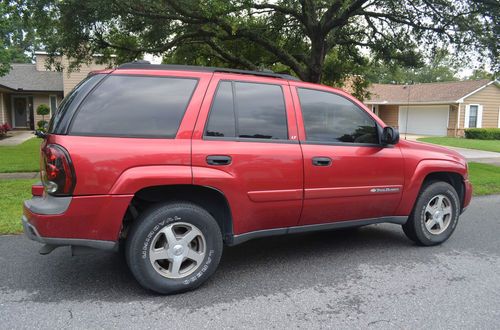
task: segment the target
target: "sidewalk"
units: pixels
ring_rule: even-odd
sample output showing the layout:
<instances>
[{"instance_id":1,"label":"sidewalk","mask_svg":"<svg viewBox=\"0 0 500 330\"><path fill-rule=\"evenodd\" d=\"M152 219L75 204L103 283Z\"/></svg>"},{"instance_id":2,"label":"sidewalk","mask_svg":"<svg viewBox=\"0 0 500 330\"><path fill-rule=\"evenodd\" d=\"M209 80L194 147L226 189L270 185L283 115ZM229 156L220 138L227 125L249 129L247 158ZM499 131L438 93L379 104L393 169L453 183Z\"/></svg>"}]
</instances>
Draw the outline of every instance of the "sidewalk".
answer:
<instances>
[{"instance_id":1,"label":"sidewalk","mask_svg":"<svg viewBox=\"0 0 500 330\"><path fill-rule=\"evenodd\" d=\"M11 179L35 179L40 177L39 174L40 176L39 172L18 172L16 173L0 173L0 180Z\"/></svg>"},{"instance_id":2,"label":"sidewalk","mask_svg":"<svg viewBox=\"0 0 500 330\"><path fill-rule=\"evenodd\" d=\"M10 137L6 138L0 140L0 146L15 146L20 144L30 139L35 137L35 136L32 131L13 131L9 132Z\"/></svg>"}]
</instances>

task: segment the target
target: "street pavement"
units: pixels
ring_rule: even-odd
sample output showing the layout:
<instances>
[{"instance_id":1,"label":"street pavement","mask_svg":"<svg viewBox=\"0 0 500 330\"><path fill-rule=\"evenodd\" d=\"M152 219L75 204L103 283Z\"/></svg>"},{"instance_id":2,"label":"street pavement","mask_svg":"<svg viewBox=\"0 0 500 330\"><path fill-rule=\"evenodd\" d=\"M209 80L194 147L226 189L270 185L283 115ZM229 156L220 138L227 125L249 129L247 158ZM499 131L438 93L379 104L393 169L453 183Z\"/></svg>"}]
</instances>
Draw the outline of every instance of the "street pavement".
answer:
<instances>
[{"instance_id":1,"label":"street pavement","mask_svg":"<svg viewBox=\"0 0 500 330\"><path fill-rule=\"evenodd\" d=\"M68 248L61 248L46 256L37 255L40 245L21 236L0 236L0 329L36 328L41 329L80 328L131 328L138 329L156 327L168 329L215 328L253 328L266 329L302 328L435 329L499 329L500 322L500 196L477 197L462 217L454 235L444 245L426 248L415 246L403 234L399 226L386 224L370 226L352 231L334 231L255 240L238 246L226 249L219 269L209 282L196 291L174 296L160 296L142 289L133 279L121 255L98 252L72 258Z\"/></svg>"}]
</instances>

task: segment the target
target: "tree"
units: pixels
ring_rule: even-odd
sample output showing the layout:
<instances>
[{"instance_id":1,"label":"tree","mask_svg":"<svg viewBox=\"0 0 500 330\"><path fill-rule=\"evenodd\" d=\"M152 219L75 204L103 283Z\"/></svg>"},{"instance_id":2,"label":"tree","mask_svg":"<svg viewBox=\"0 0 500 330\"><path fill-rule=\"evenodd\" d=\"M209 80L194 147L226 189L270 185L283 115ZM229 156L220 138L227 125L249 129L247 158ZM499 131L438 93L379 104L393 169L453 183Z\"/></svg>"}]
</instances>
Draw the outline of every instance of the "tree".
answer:
<instances>
[{"instance_id":1,"label":"tree","mask_svg":"<svg viewBox=\"0 0 500 330\"><path fill-rule=\"evenodd\" d=\"M451 49L456 56L468 57L481 53L483 62L488 58L498 69L498 26L493 25L498 19L498 7L492 1L458 0L279 0L272 1L242 0L167 0L163 1L143 0L111 0L104 2L100 0L31 0L31 9L47 51L64 53L79 63L90 60L92 53L103 53L102 60L109 59L111 54L117 55L118 62L140 57L144 52L164 56L166 62L226 65L246 69L274 68L290 70L302 80L316 82L323 80L339 82L354 69L363 70L369 63L367 53L376 61L391 62L413 67L431 55L436 47ZM336 65L328 67L328 60Z\"/></svg>"},{"instance_id":2,"label":"tree","mask_svg":"<svg viewBox=\"0 0 500 330\"><path fill-rule=\"evenodd\" d=\"M25 16L26 5L22 1L0 1L0 76L7 74L10 70L10 63L30 63L31 57L25 54L29 51L33 51L34 45L34 33L33 28Z\"/></svg>"},{"instance_id":3,"label":"tree","mask_svg":"<svg viewBox=\"0 0 500 330\"><path fill-rule=\"evenodd\" d=\"M380 61L373 61L367 66L366 79L372 83L390 83L394 84L415 83L425 83L445 81L455 81L459 80L458 75L458 69L454 65L447 50L439 49L435 53L426 63L412 67L404 67L396 62L383 63Z\"/></svg>"},{"instance_id":4,"label":"tree","mask_svg":"<svg viewBox=\"0 0 500 330\"><path fill-rule=\"evenodd\" d=\"M37 125L39 129L44 131L45 129L45 124L46 126L47 122L44 117L50 113L50 108L45 104L41 104L37 107L36 112L37 114L42 116L42 120L38 121L37 124Z\"/></svg>"},{"instance_id":5,"label":"tree","mask_svg":"<svg viewBox=\"0 0 500 330\"><path fill-rule=\"evenodd\" d=\"M493 80L495 77L493 73L488 71L483 68L477 68L479 69L475 69L469 77L468 75L468 79L474 80L485 79Z\"/></svg>"}]
</instances>

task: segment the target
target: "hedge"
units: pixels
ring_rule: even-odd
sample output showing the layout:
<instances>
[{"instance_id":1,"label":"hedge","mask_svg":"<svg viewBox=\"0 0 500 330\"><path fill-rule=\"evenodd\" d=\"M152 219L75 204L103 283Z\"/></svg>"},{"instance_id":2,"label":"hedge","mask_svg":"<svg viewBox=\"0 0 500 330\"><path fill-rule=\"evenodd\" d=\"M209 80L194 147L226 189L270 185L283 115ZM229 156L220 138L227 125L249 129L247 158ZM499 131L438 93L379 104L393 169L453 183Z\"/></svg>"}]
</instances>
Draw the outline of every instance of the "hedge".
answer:
<instances>
[{"instance_id":1,"label":"hedge","mask_svg":"<svg viewBox=\"0 0 500 330\"><path fill-rule=\"evenodd\" d=\"M465 129L465 137L468 139L491 140L500 140L500 128L471 128L469 129Z\"/></svg>"}]
</instances>

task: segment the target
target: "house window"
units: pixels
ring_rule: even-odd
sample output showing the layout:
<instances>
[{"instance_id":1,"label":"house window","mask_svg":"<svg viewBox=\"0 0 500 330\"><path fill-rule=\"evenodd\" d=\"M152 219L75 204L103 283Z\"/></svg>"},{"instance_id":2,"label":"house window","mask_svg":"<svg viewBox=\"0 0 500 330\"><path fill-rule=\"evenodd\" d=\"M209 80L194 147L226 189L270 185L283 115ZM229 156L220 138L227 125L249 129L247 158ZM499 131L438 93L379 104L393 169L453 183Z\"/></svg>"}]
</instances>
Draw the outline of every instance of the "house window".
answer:
<instances>
[{"instance_id":1,"label":"house window","mask_svg":"<svg viewBox=\"0 0 500 330\"><path fill-rule=\"evenodd\" d=\"M478 109L478 105L470 105L469 112L469 123L468 127L471 128L475 128L477 127Z\"/></svg>"},{"instance_id":2,"label":"house window","mask_svg":"<svg viewBox=\"0 0 500 330\"><path fill-rule=\"evenodd\" d=\"M50 116L51 116L56 113L57 105L57 97L55 95L51 95L50 98Z\"/></svg>"}]
</instances>

